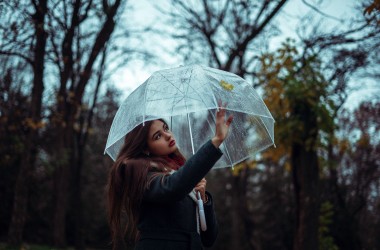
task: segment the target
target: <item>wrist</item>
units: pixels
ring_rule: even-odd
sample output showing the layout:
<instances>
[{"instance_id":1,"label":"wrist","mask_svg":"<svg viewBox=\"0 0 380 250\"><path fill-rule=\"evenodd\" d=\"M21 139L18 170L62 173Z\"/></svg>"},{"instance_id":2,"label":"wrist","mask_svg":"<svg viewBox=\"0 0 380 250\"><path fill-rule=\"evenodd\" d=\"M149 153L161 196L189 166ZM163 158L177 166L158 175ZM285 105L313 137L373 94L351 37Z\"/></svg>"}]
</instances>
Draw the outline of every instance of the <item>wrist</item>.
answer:
<instances>
[{"instance_id":1,"label":"wrist","mask_svg":"<svg viewBox=\"0 0 380 250\"><path fill-rule=\"evenodd\" d=\"M213 145L217 148L219 148L219 147L222 143L224 141L216 137L213 137L211 141Z\"/></svg>"}]
</instances>

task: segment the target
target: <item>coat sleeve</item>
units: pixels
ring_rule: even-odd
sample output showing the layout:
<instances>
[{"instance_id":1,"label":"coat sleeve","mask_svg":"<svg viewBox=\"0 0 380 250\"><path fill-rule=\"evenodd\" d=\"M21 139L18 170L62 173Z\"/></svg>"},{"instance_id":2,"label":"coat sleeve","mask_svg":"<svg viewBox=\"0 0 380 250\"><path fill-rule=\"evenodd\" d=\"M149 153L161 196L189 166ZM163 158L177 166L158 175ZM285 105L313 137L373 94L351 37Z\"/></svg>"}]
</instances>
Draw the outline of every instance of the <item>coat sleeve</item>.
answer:
<instances>
[{"instance_id":1,"label":"coat sleeve","mask_svg":"<svg viewBox=\"0 0 380 250\"><path fill-rule=\"evenodd\" d=\"M143 197L143 201L148 202L173 202L178 201L184 198L208 172L222 155L222 152L211 143L210 139L191 157L186 161L185 165L173 174L172 175L160 176L154 178L144 193Z\"/></svg>"},{"instance_id":2,"label":"coat sleeve","mask_svg":"<svg viewBox=\"0 0 380 250\"><path fill-rule=\"evenodd\" d=\"M218 233L218 225L215 213L214 207L214 203L212 197L210 193L206 191L206 193L208 197L208 202L204 204L204 208L206 220L207 230L205 231L201 231L201 238L202 244L206 247L211 247L214 243L217 237Z\"/></svg>"}]
</instances>

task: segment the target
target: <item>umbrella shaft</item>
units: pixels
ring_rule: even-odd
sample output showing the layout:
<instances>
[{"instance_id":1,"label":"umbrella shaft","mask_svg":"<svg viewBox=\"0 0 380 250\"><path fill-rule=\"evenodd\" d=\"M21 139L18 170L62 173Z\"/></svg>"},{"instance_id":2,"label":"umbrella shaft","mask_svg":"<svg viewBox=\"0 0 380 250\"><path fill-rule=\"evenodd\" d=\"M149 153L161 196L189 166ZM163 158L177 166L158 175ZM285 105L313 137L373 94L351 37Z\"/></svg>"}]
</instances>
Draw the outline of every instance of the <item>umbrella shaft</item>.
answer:
<instances>
[{"instance_id":1,"label":"umbrella shaft","mask_svg":"<svg viewBox=\"0 0 380 250\"><path fill-rule=\"evenodd\" d=\"M188 123L190 134L190 138L192 150L193 156L195 153L193 140L192 131L190 119L189 113L187 113L187 117Z\"/></svg>"}]
</instances>

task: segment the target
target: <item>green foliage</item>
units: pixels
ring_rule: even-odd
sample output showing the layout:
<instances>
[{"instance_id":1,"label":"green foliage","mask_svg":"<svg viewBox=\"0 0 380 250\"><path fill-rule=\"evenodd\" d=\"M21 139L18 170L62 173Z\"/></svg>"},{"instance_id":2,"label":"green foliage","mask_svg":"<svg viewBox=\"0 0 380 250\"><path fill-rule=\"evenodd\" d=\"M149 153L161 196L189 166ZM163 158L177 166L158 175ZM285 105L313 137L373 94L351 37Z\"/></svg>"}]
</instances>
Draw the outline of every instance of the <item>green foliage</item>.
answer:
<instances>
[{"instance_id":1,"label":"green foliage","mask_svg":"<svg viewBox=\"0 0 380 250\"><path fill-rule=\"evenodd\" d=\"M289 39L275 52L262 55L261 59L261 69L258 76L260 81L264 87L264 99L266 104L271 111L276 121L275 136L277 145L288 147L294 143L298 143L303 145L310 150L315 150L322 145L321 138L324 134L329 134L333 131L335 127L332 113L336 108L333 101L329 97L330 95L328 86L329 84L324 77L321 67L321 61L316 54L301 54L296 47L293 41ZM274 154L274 150L270 150L267 156L271 158L270 154ZM278 159L281 157L274 157Z\"/></svg>"},{"instance_id":2,"label":"green foliage","mask_svg":"<svg viewBox=\"0 0 380 250\"><path fill-rule=\"evenodd\" d=\"M322 250L339 250L339 249L334 242L334 240L330 235L329 236L330 232L329 226L333 223L332 219L334 214L333 209L333 205L329 202L325 202L321 204L319 220L319 249Z\"/></svg>"}]
</instances>

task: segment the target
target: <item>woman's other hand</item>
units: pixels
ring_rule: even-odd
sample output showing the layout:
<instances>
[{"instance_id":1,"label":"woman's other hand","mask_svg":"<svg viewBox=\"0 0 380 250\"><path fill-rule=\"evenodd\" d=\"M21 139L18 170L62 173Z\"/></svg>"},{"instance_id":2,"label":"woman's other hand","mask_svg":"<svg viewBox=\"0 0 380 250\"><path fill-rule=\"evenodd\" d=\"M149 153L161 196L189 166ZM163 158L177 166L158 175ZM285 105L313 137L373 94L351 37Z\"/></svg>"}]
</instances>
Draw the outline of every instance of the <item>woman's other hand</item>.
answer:
<instances>
[{"instance_id":1,"label":"woman's other hand","mask_svg":"<svg viewBox=\"0 0 380 250\"><path fill-rule=\"evenodd\" d=\"M207 182L205 178L204 178L195 186L194 190L196 191L196 194L199 190L202 199L204 203L207 201L205 192L206 190L206 184Z\"/></svg>"},{"instance_id":2,"label":"woman's other hand","mask_svg":"<svg viewBox=\"0 0 380 250\"><path fill-rule=\"evenodd\" d=\"M230 125L233 119L234 118L231 114L226 121L225 117L226 113L226 109L227 103L223 105L222 102L219 102L219 111L216 112L216 130L214 138L212 138L212 144L216 147L218 148L225 139L227 137Z\"/></svg>"}]
</instances>

